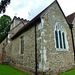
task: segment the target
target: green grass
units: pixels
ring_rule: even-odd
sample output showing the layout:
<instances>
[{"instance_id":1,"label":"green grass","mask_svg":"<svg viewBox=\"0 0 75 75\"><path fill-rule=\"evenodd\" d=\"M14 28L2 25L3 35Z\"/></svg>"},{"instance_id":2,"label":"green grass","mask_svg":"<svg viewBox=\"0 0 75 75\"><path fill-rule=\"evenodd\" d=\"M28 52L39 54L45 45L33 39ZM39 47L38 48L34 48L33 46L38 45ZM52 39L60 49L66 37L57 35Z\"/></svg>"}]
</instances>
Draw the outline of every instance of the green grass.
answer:
<instances>
[{"instance_id":1,"label":"green grass","mask_svg":"<svg viewBox=\"0 0 75 75\"><path fill-rule=\"evenodd\" d=\"M75 68L74 70L68 71L61 74L58 75L75 75Z\"/></svg>"},{"instance_id":2,"label":"green grass","mask_svg":"<svg viewBox=\"0 0 75 75\"><path fill-rule=\"evenodd\" d=\"M5 65L0 65L0 75L30 75L28 74L27 74L11 66Z\"/></svg>"}]
</instances>

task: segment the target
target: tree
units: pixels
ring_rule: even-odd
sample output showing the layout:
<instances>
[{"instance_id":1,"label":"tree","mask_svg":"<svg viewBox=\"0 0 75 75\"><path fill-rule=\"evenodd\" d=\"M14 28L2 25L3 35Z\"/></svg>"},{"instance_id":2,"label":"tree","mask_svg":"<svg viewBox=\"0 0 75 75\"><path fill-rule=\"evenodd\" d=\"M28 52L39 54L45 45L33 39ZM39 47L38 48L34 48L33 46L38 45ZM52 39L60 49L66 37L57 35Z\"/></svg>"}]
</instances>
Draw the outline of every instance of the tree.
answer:
<instances>
[{"instance_id":1,"label":"tree","mask_svg":"<svg viewBox=\"0 0 75 75\"><path fill-rule=\"evenodd\" d=\"M11 0L1 0L0 5L0 13L3 12L3 14L6 10L6 5L7 7L8 3L9 5Z\"/></svg>"},{"instance_id":2,"label":"tree","mask_svg":"<svg viewBox=\"0 0 75 75\"><path fill-rule=\"evenodd\" d=\"M10 26L12 21L10 17L6 15L3 15L0 19L0 42L2 38L5 37L10 29Z\"/></svg>"}]
</instances>

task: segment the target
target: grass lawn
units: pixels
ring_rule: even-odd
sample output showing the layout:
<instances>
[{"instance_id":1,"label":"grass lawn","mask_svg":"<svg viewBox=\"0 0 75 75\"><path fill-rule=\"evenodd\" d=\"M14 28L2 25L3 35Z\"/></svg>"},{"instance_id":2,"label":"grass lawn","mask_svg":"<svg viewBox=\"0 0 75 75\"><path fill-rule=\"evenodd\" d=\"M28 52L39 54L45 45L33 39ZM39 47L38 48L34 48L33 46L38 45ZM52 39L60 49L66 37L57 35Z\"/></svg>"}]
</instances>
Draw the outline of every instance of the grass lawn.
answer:
<instances>
[{"instance_id":1,"label":"grass lawn","mask_svg":"<svg viewBox=\"0 0 75 75\"><path fill-rule=\"evenodd\" d=\"M61 74L58 75L75 75L75 68L74 70L68 71Z\"/></svg>"},{"instance_id":2,"label":"grass lawn","mask_svg":"<svg viewBox=\"0 0 75 75\"><path fill-rule=\"evenodd\" d=\"M30 75L28 74L27 74L11 66L5 65L0 65L0 75Z\"/></svg>"}]
</instances>

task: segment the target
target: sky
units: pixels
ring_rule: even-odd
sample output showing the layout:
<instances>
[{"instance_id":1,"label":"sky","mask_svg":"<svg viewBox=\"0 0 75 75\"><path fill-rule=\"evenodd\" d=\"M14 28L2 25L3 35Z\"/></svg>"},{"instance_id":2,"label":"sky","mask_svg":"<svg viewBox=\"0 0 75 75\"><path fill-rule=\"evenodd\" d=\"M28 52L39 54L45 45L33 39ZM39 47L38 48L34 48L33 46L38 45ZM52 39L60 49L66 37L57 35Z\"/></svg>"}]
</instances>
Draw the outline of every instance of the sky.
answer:
<instances>
[{"instance_id":1,"label":"sky","mask_svg":"<svg viewBox=\"0 0 75 75\"><path fill-rule=\"evenodd\" d=\"M13 19L14 15L15 16L29 20L31 20L33 18L48 6L55 0L11 0L11 1L10 5L7 6L6 11L3 15L1 12L0 17L5 14L9 16ZM57 0L59 3L65 15L66 16L70 15L70 14L75 12L75 0Z\"/></svg>"}]
</instances>

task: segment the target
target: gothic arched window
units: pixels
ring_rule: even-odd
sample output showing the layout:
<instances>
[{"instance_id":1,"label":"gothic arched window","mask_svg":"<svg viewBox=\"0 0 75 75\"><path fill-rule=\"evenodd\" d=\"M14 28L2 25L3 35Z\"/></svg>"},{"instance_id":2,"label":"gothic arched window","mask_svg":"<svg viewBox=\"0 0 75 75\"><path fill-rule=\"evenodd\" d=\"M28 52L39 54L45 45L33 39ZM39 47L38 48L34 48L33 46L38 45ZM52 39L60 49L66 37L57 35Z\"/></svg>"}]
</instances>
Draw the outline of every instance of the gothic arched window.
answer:
<instances>
[{"instance_id":1,"label":"gothic arched window","mask_svg":"<svg viewBox=\"0 0 75 75\"><path fill-rule=\"evenodd\" d=\"M62 25L59 23L55 25L55 36L56 48L61 49L66 49L67 45L66 44L66 32Z\"/></svg>"}]
</instances>

